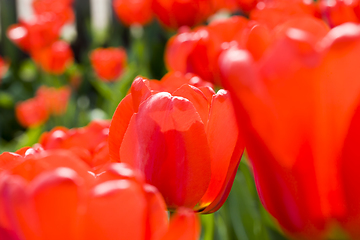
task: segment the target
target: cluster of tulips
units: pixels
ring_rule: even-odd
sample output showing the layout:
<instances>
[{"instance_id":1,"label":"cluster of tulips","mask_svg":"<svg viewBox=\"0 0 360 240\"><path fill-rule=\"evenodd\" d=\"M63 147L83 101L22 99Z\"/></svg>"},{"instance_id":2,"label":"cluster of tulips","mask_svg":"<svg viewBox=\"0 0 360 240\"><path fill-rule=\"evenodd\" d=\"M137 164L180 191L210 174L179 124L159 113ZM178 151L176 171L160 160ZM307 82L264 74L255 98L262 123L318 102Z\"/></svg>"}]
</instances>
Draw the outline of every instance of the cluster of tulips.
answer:
<instances>
[{"instance_id":1,"label":"cluster of tulips","mask_svg":"<svg viewBox=\"0 0 360 240\"><path fill-rule=\"evenodd\" d=\"M14 153L6 152L0 155L0 201L1 205L0 226L0 234L11 239L198 239L200 228L195 212L211 213L220 208L229 193L244 147L238 136L238 129L230 97L227 91L221 90L215 93L210 84L190 74L170 73L160 81L144 79L140 77L134 80L130 92L118 106L112 121L95 121L81 129L69 129L58 127L42 135L38 143L31 148L23 148ZM166 208L175 213L168 222Z\"/></svg>"},{"instance_id":2,"label":"cluster of tulips","mask_svg":"<svg viewBox=\"0 0 360 240\"><path fill-rule=\"evenodd\" d=\"M198 0L194 1L174 0L113 0L113 7L120 20L127 25L144 25L150 22L154 14L163 26L179 30L167 43L164 59L169 72L160 80L151 80L144 77L135 78L128 93L119 104L110 121L93 121L87 127L68 129L60 126L42 134L37 144L19 150L14 153L5 152L0 155L0 236L12 239L199 239L200 225L196 214L213 213L221 207L229 194L243 153L246 149L260 199L265 208L277 221L286 234L295 239L324 239L336 228L341 228L353 239L360 239L360 192L356 190L360 180L360 154L357 148L360 140L360 78L357 72L360 66L360 1L256 0ZM34 60L47 72L51 65L37 55L58 42L58 32L53 32L53 25L41 25L44 17L53 8L51 3L64 4L56 26L72 20L73 14L68 7L71 1L49 0L35 0L34 7L39 15L35 23L22 23L9 29L8 36L19 46L30 53ZM18 119L25 127L41 123L51 114L63 114L71 90L41 87L35 98L27 101L45 103L40 107L23 103L18 105ZM95 49L89 56L96 74L106 82L119 78L126 64L126 51L119 48ZM242 11L243 15L216 18L207 25L199 25L215 12L224 8L231 12Z\"/></svg>"},{"instance_id":3,"label":"cluster of tulips","mask_svg":"<svg viewBox=\"0 0 360 240\"><path fill-rule=\"evenodd\" d=\"M72 0L55 1L33 0L32 4L35 14L31 20L21 20L20 23L10 26L7 32L8 38L14 42L19 48L28 53L37 64L45 71L54 74L60 74L64 72L66 68L73 60L73 53L68 42L59 39L62 27L67 23L74 21L74 14L71 6L72 4Z\"/></svg>"}]
</instances>

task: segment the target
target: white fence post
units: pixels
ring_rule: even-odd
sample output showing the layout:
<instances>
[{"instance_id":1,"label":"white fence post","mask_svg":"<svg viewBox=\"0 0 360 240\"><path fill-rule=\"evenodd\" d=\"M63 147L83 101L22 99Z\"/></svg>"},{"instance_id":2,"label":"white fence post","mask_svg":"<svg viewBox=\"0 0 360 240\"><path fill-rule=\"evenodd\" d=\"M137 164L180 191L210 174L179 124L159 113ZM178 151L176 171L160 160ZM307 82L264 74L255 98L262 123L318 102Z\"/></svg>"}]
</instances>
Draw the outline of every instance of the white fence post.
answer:
<instances>
[{"instance_id":1,"label":"white fence post","mask_svg":"<svg viewBox=\"0 0 360 240\"><path fill-rule=\"evenodd\" d=\"M94 31L100 31L98 32L104 31L107 27L110 21L111 17L111 1L109 0L90 0L90 7L91 25Z\"/></svg>"},{"instance_id":2,"label":"white fence post","mask_svg":"<svg viewBox=\"0 0 360 240\"><path fill-rule=\"evenodd\" d=\"M18 20L21 20L28 21L32 19L34 15L33 9L31 5L33 0L16 0L16 4Z\"/></svg>"}]
</instances>

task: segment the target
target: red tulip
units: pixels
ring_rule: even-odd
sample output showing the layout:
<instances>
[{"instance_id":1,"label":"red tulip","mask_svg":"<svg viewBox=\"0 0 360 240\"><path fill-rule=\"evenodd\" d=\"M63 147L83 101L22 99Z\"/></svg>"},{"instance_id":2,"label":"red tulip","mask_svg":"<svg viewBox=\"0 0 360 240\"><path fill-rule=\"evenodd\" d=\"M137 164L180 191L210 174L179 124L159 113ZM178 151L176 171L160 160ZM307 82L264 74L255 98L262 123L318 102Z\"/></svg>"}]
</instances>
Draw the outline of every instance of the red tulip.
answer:
<instances>
[{"instance_id":1,"label":"red tulip","mask_svg":"<svg viewBox=\"0 0 360 240\"><path fill-rule=\"evenodd\" d=\"M360 86L357 63L360 55L360 27L352 24L346 24L333 29L319 42L308 32L290 29L284 38L271 47L266 57L256 64L247 50L230 49L220 57L220 65L224 84L232 94L234 104L249 156L252 162L258 191L264 206L279 222L283 228L294 236L314 239L321 238L334 221L339 221L356 240L360 235L358 228L360 221L360 195L354 190L359 182L357 145L359 136L358 117Z\"/></svg>"},{"instance_id":2,"label":"red tulip","mask_svg":"<svg viewBox=\"0 0 360 240\"><path fill-rule=\"evenodd\" d=\"M210 87L195 87L188 84L184 84L172 92L159 92L150 88L151 82L142 78L136 78L132 85L130 94L125 97L116 110L111 123L109 137L109 148L111 157L116 161L124 162L141 171L149 183L157 187L164 197L169 209L184 207L193 208L197 211L208 212L213 212L220 208L229 193L239 163L243 148L239 135L229 94L221 89L216 95ZM161 87L166 88L166 84Z\"/></svg>"},{"instance_id":3,"label":"red tulip","mask_svg":"<svg viewBox=\"0 0 360 240\"><path fill-rule=\"evenodd\" d=\"M318 7L314 1L294 0L266 0L258 3L256 8L253 9L250 13L250 19L258 22L265 25L270 29L274 29L276 27L280 24L292 18L310 16L321 18Z\"/></svg>"},{"instance_id":4,"label":"red tulip","mask_svg":"<svg viewBox=\"0 0 360 240\"><path fill-rule=\"evenodd\" d=\"M49 114L57 115L61 115L65 113L67 108L68 101L71 94L71 90L69 87L65 86L58 89L53 88L44 86L42 86L37 90L36 94L37 98L41 99L47 106L47 111L48 109Z\"/></svg>"},{"instance_id":5,"label":"red tulip","mask_svg":"<svg viewBox=\"0 0 360 240\"><path fill-rule=\"evenodd\" d=\"M34 20L27 22L21 22L20 24L16 24L12 25L8 28L7 33L8 38L16 44L20 48L25 51L30 52L30 51L34 52L51 44L56 41L59 37L61 25L55 15L50 13L37 16Z\"/></svg>"},{"instance_id":6,"label":"red tulip","mask_svg":"<svg viewBox=\"0 0 360 240\"><path fill-rule=\"evenodd\" d=\"M114 0L113 2L113 6L114 10L117 15L117 16L125 25L129 26L135 24L145 25L149 23L152 19L153 15L151 7L151 0Z\"/></svg>"},{"instance_id":7,"label":"red tulip","mask_svg":"<svg viewBox=\"0 0 360 240\"><path fill-rule=\"evenodd\" d=\"M348 1L338 0L330 1L332 2L322 0L319 4L320 6L320 10L324 18L332 28L333 27L340 25L344 23L349 22L359 23L360 11L360 1L358 0L352 0Z\"/></svg>"},{"instance_id":8,"label":"red tulip","mask_svg":"<svg viewBox=\"0 0 360 240\"><path fill-rule=\"evenodd\" d=\"M59 40L46 47L36 51L32 51L32 56L35 62L39 64L44 71L49 73L58 75L63 73L66 69L73 61L73 53L68 43L61 40Z\"/></svg>"},{"instance_id":9,"label":"red tulip","mask_svg":"<svg viewBox=\"0 0 360 240\"><path fill-rule=\"evenodd\" d=\"M126 52L123 48L99 48L95 50L90 54L90 60L93 67L98 77L105 81L116 81L117 79L122 73L126 64L127 57Z\"/></svg>"},{"instance_id":10,"label":"red tulip","mask_svg":"<svg viewBox=\"0 0 360 240\"><path fill-rule=\"evenodd\" d=\"M202 79L213 82L218 83L218 57L225 45L231 44L230 42L236 41L240 39L244 30L247 26L248 20L242 17L235 16L231 18L218 20L212 22L206 27L200 27L191 32L189 31L183 31L169 40L165 54L165 61L169 69L173 71L180 71L184 73L191 72L201 77Z\"/></svg>"},{"instance_id":11,"label":"red tulip","mask_svg":"<svg viewBox=\"0 0 360 240\"><path fill-rule=\"evenodd\" d=\"M0 155L0 232L2 237L10 235L14 239L55 239L77 239L81 240L90 239L159 239L164 240L176 235L179 239L197 239L199 234L199 224L193 212L182 210L172 218L169 227L164 202L157 190L152 186L145 184L141 176L125 165L120 163L109 165L102 173L97 175L89 174L89 170L85 164L70 152L63 150L38 152L30 148L22 155L15 153L4 153ZM14 166L6 165L10 157L13 162L18 161ZM183 228L184 232L177 232L178 228Z\"/></svg>"},{"instance_id":12,"label":"red tulip","mask_svg":"<svg viewBox=\"0 0 360 240\"><path fill-rule=\"evenodd\" d=\"M55 14L60 21L64 24L67 22L71 22L74 21L74 13L72 9L72 6L73 0L35 0L32 2L32 6L34 10L34 11L37 15L41 15L47 13L51 13Z\"/></svg>"},{"instance_id":13,"label":"red tulip","mask_svg":"<svg viewBox=\"0 0 360 240\"><path fill-rule=\"evenodd\" d=\"M46 103L40 99L36 98L32 98L22 102L18 103L15 108L16 117L20 124L24 127L33 127L42 124L47 121L49 115L47 110Z\"/></svg>"},{"instance_id":14,"label":"red tulip","mask_svg":"<svg viewBox=\"0 0 360 240\"><path fill-rule=\"evenodd\" d=\"M40 138L39 143L42 148L46 150L55 149L66 149L71 150L74 154L78 156L85 162L95 171L99 169L110 161L108 147L107 142L110 123L109 121L92 121L88 126L81 128L68 129L63 127L57 127L52 130L48 132L43 133Z\"/></svg>"},{"instance_id":15,"label":"red tulip","mask_svg":"<svg viewBox=\"0 0 360 240\"><path fill-rule=\"evenodd\" d=\"M176 29L183 26L187 26L191 27L204 21L212 12L212 7L207 0L153 0L152 7L154 13L160 22L164 25L169 28Z\"/></svg>"}]
</instances>

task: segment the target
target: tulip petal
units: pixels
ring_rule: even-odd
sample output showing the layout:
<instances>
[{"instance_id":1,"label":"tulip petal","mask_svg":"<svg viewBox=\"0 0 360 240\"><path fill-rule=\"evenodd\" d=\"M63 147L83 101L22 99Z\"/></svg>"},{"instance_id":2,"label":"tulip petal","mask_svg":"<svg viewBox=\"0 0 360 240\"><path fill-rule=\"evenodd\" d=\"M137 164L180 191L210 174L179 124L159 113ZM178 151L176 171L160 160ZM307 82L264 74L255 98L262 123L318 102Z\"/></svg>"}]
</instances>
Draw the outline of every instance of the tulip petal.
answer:
<instances>
[{"instance_id":1,"label":"tulip petal","mask_svg":"<svg viewBox=\"0 0 360 240\"><path fill-rule=\"evenodd\" d=\"M75 171L68 168L57 168L56 170L42 174L31 183L30 194L33 198L34 204L40 225L41 229L41 239L45 240L48 239L60 240L67 239L78 239L80 230L78 223L80 214L81 216L82 207L81 203L84 197L80 187L81 181L78 177Z\"/></svg>"},{"instance_id":2,"label":"tulip petal","mask_svg":"<svg viewBox=\"0 0 360 240\"><path fill-rule=\"evenodd\" d=\"M176 212L170 221L170 225L168 231L164 237L163 236L162 240L194 240L199 239L200 231L200 224L198 219L195 213L192 211L188 209L180 208L177 213Z\"/></svg>"},{"instance_id":3,"label":"tulip petal","mask_svg":"<svg viewBox=\"0 0 360 240\"><path fill-rule=\"evenodd\" d=\"M212 160L211 165L212 172L211 179L208 189L201 201L200 207L206 207L212 203L218 197L223 194L228 184L230 184L230 189L233 182L228 182L237 170L236 168L241 159L241 155L244 149L244 143L240 138L235 114L229 93L224 90L220 90L213 98L206 132L209 144L211 157Z\"/></svg>"},{"instance_id":4,"label":"tulip petal","mask_svg":"<svg viewBox=\"0 0 360 240\"><path fill-rule=\"evenodd\" d=\"M15 234L17 238L15 239L24 239L35 240L40 238L40 231L38 219L36 218L36 214L35 209L31 208L29 195L26 190L27 186L26 181L22 178L18 176L2 175L0 182L0 224Z\"/></svg>"},{"instance_id":5,"label":"tulip petal","mask_svg":"<svg viewBox=\"0 0 360 240\"><path fill-rule=\"evenodd\" d=\"M150 84L148 80L141 77L137 77L133 82L131 88L131 96L132 94L134 112L137 112L140 104L144 101L149 97L151 96Z\"/></svg>"},{"instance_id":6,"label":"tulip petal","mask_svg":"<svg viewBox=\"0 0 360 240\"><path fill-rule=\"evenodd\" d=\"M162 92L152 96L141 105L138 112L132 118L120 149L121 161L141 170L149 183L157 187L164 197L169 208L180 206L194 207L205 192L209 184L211 172L209 150L203 124L193 104L185 98L177 97L173 97L168 93Z\"/></svg>"},{"instance_id":7,"label":"tulip petal","mask_svg":"<svg viewBox=\"0 0 360 240\"><path fill-rule=\"evenodd\" d=\"M0 172L4 171L5 170L11 170L25 160L24 159L24 158L18 154L9 152L5 152L0 155Z\"/></svg>"},{"instance_id":8,"label":"tulip petal","mask_svg":"<svg viewBox=\"0 0 360 240\"><path fill-rule=\"evenodd\" d=\"M199 114L203 124L206 129L209 115L209 107L208 105L206 96L204 95L202 91L197 88L187 84L184 84L179 88L175 91L174 91L172 95L174 96L178 96L183 97L189 100L194 106Z\"/></svg>"},{"instance_id":9,"label":"tulip petal","mask_svg":"<svg viewBox=\"0 0 360 240\"><path fill-rule=\"evenodd\" d=\"M62 150L53 150L44 152L38 154L30 155L25 159L25 161L13 169L12 172L14 174L20 175L28 181L30 181L43 172L55 169L61 167L66 167L72 169L77 172L77 174L87 181L85 183L90 185L94 180L92 176L87 172L91 171L90 167L70 151Z\"/></svg>"},{"instance_id":10,"label":"tulip petal","mask_svg":"<svg viewBox=\"0 0 360 240\"><path fill-rule=\"evenodd\" d=\"M155 239L153 240L159 239L166 233L168 226L168 218L166 210L166 205L161 195L156 188L150 185L146 184L144 187L145 196L147 200L147 216L146 235L145 239Z\"/></svg>"},{"instance_id":11,"label":"tulip petal","mask_svg":"<svg viewBox=\"0 0 360 240\"><path fill-rule=\"evenodd\" d=\"M144 199L141 187L133 181L125 180L114 180L102 183L98 185L93 189L93 193L89 202L88 209L85 218L85 232L84 239L100 239L104 240L123 239L143 240L145 236L146 203Z\"/></svg>"},{"instance_id":12,"label":"tulip petal","mask_svg":"<svg viewBox=\"0 0 360 240\"><path fill-rule=\"evenodd\" d=\"M110 156L113 161L120 161L119 151L127 128L129 124L131 117L134 113L133 102L131 93L121 101L116 110L114 114L110 125L108 142L109 144L109 150Z\"/></svg>"}]
</instances>

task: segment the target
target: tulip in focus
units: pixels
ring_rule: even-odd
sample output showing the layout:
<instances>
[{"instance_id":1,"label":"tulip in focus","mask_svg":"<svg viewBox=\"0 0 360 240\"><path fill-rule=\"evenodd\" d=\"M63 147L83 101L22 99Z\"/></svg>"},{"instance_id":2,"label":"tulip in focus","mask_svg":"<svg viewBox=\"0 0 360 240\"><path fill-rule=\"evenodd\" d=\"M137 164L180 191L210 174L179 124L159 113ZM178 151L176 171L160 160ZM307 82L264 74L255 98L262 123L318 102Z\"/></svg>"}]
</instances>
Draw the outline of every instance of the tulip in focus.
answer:
<instances>
[{"instance_id":1,"label":"tulip in focus","mask_svg":"<svg viewBox=\"0 0 360 240\"><path fill-rule=\"evenodd\" d=\"M46 151L27 148L14 153L6 152L0 155L0 233L4 233L1 237L10 236L14 239L50 239L54 240L67 239L103 239L107 240L128 239L142 240L149 239L167 240L172 239L197 239L199 235L199 224L194 212L183 209L173 216L169 225L164 201L158 191L152 186L145 183L140 175L124 164L118 163L110 165L99 174L91 174L91 170L83 162L66 150L60 150ZM183 232L178 232L179 228Z\"/></svg>"},{"instance_id":2,"label":"tulip in focus","mask_svg":"<svg viewBox=\"0 0 360 240\"><path fill-rule=\"evenodd\" d=\"M145 25L149 23L152 19L153 15L151 7L152 0L114 0L113 3L113 7L115 12L117 16L125 25L130 26L134 24Z\"/></svg>"},{"instance_id":3,"label":"tulip in focus","mask_svg":"<svg viewBox=\"0 0 360 240\"><path fill-rule=\"evenodd\" d=\"M149 81L138 76L133 82L130 94L123 99L115 112L111 123L109 137L109 145L110 155L113 160L126 163L143 173L147 182L158 188L164 198L168 208L172 210L181 207L193 208L197 212L210 213L219 209L226 199L232 185L244 147L238 133L238 129L229 93L223 89L216 93L210 87L204 86L195 87L189 84L184 84L171 91L164 91L166 85L160 81Z\"/></svg>"},{"instance_id":4,"label":"tulip in focus","mask_svg":"<svg viewBox=\"0 0 360 240\"><path fill-rule=\"evenodd\" d=\"M122 73L126 64L127 57L126 52L123 48L114 48L98 48L91 52L90 57L91 64L99 78L105 81L116 81L117 79Z\"/></svg>"}]
</instances>

